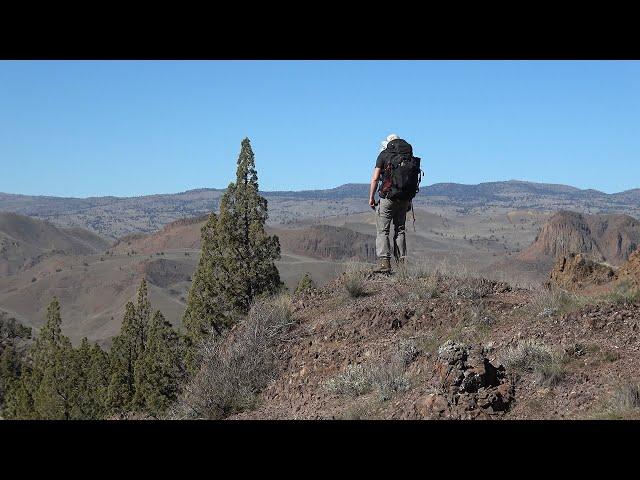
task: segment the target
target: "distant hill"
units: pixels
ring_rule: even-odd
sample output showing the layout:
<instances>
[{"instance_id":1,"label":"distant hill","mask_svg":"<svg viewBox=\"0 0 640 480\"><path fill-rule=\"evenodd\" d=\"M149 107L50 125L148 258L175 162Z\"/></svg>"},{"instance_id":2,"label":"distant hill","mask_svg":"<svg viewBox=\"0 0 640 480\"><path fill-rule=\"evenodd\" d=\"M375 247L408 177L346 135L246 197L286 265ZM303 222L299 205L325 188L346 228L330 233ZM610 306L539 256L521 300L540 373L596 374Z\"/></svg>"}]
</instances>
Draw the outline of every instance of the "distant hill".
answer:
<instances>
[{"instance_id":1,"label":"distant hill","mask_svg":"<svg viewBox=\"0 0 640 480\"><path fill-rule=\"evenodd\" d=\"M152 232L177 219L202 215L218 209L218 204L224 189L198 189L174 194L163 194L135 197L96 197L84 199L18 195L0 193L0 211L8 211L47 220L58 227L82 227L114 240L128 234ZM573 210L589 213L625 213L640 217L640 188L610 195L593 189L582 190L571 186L510 180L469 185L450 183L423 185L414 203L419 207L456 209L461 214L485 211L489 209L518 209L546 211ZM273 225L294 223L307 219L316 219L367 212L368 183L342 185L336 188L320 190L261 192L269 202L269 224Z\"/></svg>"},{"instance_id":2,"label":"distant hill","mask_svg":"<svg viewBox=\"0 0 640 480\"><path fill-rule=\"evenodd\" d=\"M102 252L109 246L109 242L92 232L77 227L65 229L56 227L47 222L25 216L12 213L0 212L0 276L12 274L27 266L32 266L45 258L55 255L78 255Z\"/></svg>"},{"instance_id":3,"label":"distant hill","mask_svg":"<svg viewBox=\"0 0 640 480\"><path fill-rule=\"evenodd\" d=\"M304 228L289 229L268 227L267 234L278 235L283 252L315 258L334 260L344 260L351 259L363 261L375 261L375 236L360 233L347 228L325 225L312 225ZM181 249L199 249L201 245L201 229L208 216L200 216L172 222L159 231L151 234L138 234L126 236L116 241L111 250L114 254L154 254L160 252Z\"/></svg>"},{"instance_id":4,"label":"distant hill","mask_svg":"<svg viewBox=\"0 0 640 480\"><path fill-rule=\"evenodd\" d=\"M295 254L334 260L356 260L368 262L375 262L376 256L375 237L345 228L326 225L315 225L302 229L275 229L269 232L278 236L282 248Z\"/></svg>"},{"instance_id":5,"label":"distant hill","mask_svg":"<svg viewBox=\"0 0 640 480\"><path fill-rule=\"evenodd\" d=\"M201 244L201 229L209 215L202 215L197 217L187 218L174 221L166 225L159 231L149 234L137 234L127 235L117 240L112 247L112 252L123 254L134 252L145 254L160 252L167 250L180 249L199 249Z\"/></svg>"},{"instance_id":6,"label":"distant hill","mask_svg":"<svg viewBox=\"0 0 640 480\"><path fill-rule=\"evenodd\" d=\"M574 253L585 253L595 260L607 262L614 265L620 265L628 260L630 254L636 250L640 244L640 221L627 215L591 215L568 211L561 211L552 216L542 228L532 245L518 255L519 260L535 262L540 261L548 262L560 256L564 256Z\"/></svg>"}]
</instances>

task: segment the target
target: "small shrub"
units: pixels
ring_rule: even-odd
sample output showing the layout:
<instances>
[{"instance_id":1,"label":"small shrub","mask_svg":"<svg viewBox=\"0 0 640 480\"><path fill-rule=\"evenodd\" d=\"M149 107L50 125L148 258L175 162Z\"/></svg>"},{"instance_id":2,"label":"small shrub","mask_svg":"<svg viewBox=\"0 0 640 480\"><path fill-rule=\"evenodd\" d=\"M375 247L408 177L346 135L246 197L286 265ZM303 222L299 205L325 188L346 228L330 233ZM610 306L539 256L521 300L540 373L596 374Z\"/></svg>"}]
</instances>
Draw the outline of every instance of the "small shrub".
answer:
<instances>
[{"instance_id":1,"label":"small shrub","mask_svg":"<svg viewBox=\"0 0 640 480\"><path fill-rule=\"evenodd\" d=\"M372 383L370 374L366 371L362 365L349 365L344 372L330 379L326 383L326 388L330 391L340 395L346 395L354 397L370 392L372 389Z\"/></svg>"},{"instance_id":2,"label":"small shrub","mask_svg":"<svg viewBox=\"0 0 640 480\"><path fill-rule=\"evenodd\" d=\"M574 311L590 303L590 299L587 297L568 292L564 290L556 288L547 289L542 288L535 291L530 306L534 314L543 317L549 317Z\"/></svg>"},{"instance_id":3,"label":"small shrub","mask_svg":"<svg viewBox=\"0 0 640 480\"><path fill-rule=\"evenodd\" d=\"M601 351L601 358L606 362L614 362L620 359L620 353L614 350L606 349L605 349Z\"/></svg>"},{"instance_id":4,"label":"small shrub","mask_svg":"<svg viewBox=\"0 0 640 480\"><path fill-rule=\"evenodd\" d=\"M353 262L349 262L346 266L344 274L344 286L350 297L355 298L363 296L366 294L365 282L367 277L368 272L366 268L360 264Z\"/></svg>"},{"instance_id":5,"label":"small shrub","mask_svg":"<svg viewBox=\"0 0 640 480\"><path fill-rule=\"evenodd\" d=\"M618 385L614 391L611 401L611 409L615 411L624 412L631 410L640 409L640 385L629 383L626 384Z\"/></svg>"},{"instance_id":6,"label":"small shrub","mask_svg":"<svg viewBox=\"0 0 640 480\"><path fill-rule=\"evenodd\" d=\"M537 367L536 372L538 375L539 382L542 386L551 387L558 385L562 381L565 376L566 372L563 359L553 356L550 362L541 364Z\"/></svg>"},{"instance_id":7,"label":"small shrub","mask_svg":"<svg viewBox=\"0 0 640 480\"><path fill-rule=\"evenodd\" d=\"M496 322L496 318L486 306L485 301L479 301L472 304L469 310L469 319L471 324L476 325L480 327L485 327L489 328L493 326Z\"/></svg>"},{"instance_id":8,"label":"small shrub","mask_svg":"<svg viewBox=\"0 0 640 480\"><path fill-rule=\"evenodd\" d=\"M36 282L37 280L36 276L35 278L34 276L31 280L32 283Z\"/></svg>"},{"instance_id":9,"label":"small shrub","mask_svg":"<svg viewBox=\"0 0 640 480\"><path fill-rule=\"evenodd\" d=\"M404 339L398 343L397 347L397 351L396 355L401 361L404 366L407 366L413 362L420 354L420 350L417 344L414 340Z\"/></svg>"},{"instance_id":10,"label":"small shrub","mask_svg":"<svg viewBox=\"0 0 640 480\"><path fill-rule=\"evenodd\" d=\"M438 278L435 274L411 280L411 289L406 298L411 301L418 302L435 298L438 298L440 294L438 283Z\"/></svg>"},{"instance_id":11,"label":"small shrub","mask_svg":"<svg viewBox=\"0 0 640 480\"><path fill-rule=\"evenodd\" d=\"M171 415L172 418L195 418L220 419L255 406L260 392L275 375L277 370L277 353L275 348L284 334L293 323L290 297L282 295L255 302L248 315L232 332L228 332L223 336L218 336L213 333L204 343L201 350L202 363L200 369L189 383L185 386L184 393Z\"/></svg>"},{"instance_id":12,"label":"small shrub","mask_svg":"<svg viewBox=\"0 0 640 480\"><path fill-rule=\"evenodd\" d=\"M305 272L303 276L300 280L297 285L294 293L298 294L299 293L306 292L316 288L315 282L313 280L311 276L308 272Z\"/></svg>"},{"instance_id":13,"label":"small shrub","mask_svg":"<svg viewBox=\"0 0 640 480\"><path fill-rule=\"evenodd\" d=\"M404 280L412 280L426 278L433 275L435 269L433 265L423 260L418 259L414 261L405 261L404 265L398 268L398 275Z\"/></svg>"},{"instance_id":14,"label":"small shrub","mask_svg":"<svg viewBox=\"0 0 640 480\"><path fill-rule=\"evenodd\" d=\"M632 287L629 283L625 281L617 285L613 292L605 296L606 300L619 304L632 303L640 302L640 289Z\"/></svg>"},{"instance_id":15,"label":"small shrub","mask_svg":"<svg viewBox=\"0 0 640 480\"><path fill-rule=\"evenodd\" d=\"M410 385L409 381L405 374L406 365L404 359L399 355L395 355L388 361L382 361L371 371L371 381L373 385L377 390L380 400L385 401L389 400L395 393L405 391L409 389Z\"/></svg>"},{"instance_id":16,"label":"small shrub","mask_svg":"<svg viewBox=\"0 0 640 480\"><path fill-rule=\"evenodd\" d=\"M557 385L563 378L565 374L565 358L564 354L558 354L549 347L545 345L531 340L527 340L508 350L505 354L502 362L506 367L519 372L533 372L538 376L538 381L541 385L551 387Z\"/></svg>"}]
</instances>

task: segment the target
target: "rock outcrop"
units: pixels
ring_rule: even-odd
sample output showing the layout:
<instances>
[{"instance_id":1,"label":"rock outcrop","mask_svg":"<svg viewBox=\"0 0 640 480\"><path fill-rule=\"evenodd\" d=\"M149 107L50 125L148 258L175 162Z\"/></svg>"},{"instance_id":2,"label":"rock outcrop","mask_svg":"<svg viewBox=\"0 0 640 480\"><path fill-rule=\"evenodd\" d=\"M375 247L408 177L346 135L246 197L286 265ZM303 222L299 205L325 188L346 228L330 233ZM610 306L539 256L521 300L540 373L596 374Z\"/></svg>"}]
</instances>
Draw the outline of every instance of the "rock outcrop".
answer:
<instances>
[{"instance_id":1,"label":"rock outcrop","mask_svg":"<svg viewBox=\"0 0 640 480\"><path fill-rule=\"evenodd\" d=\"M507 378L504 366L494 366L487 357L487 349L476 345L469 346L451 341L447 341L438 350L438 357L435 363L435 372L438 383L438 392L425 395L418 400L415 405L416 413L423 418L454 418L463 419L486 418L502 414L507 411L514 397L514 386Z\"/></svg>"},{"instance_id":2,"label":"rock outcrop","mask_svg":"<svg viewBox=\"0 0 640 480\"><path fill-rule=\"evenodd\" d=\"M621 266L617 273L617 279L621 282L627 282L631 286L635 287L640 288L640 248L630 255L628 262Z\"/></svg>"},{"instance_id":3,"label":"rock outcrop","mask_svg":"<svg viewBox=\"0 0 640 480\"><path fill-rule=\"evenodd\" d=\"M560 211L551 217L541 230L532 245L518 255L518 259L531 262L553 262L559 257L566 256L572 253L582 253L587 254L595 261L606 262L613 265L620 265L628 260L630 254L637 249L640 244L640 222L629 215L611 214L607 215L597 214L591 215L568 211Z\"/></svg>"},{"instance_id":4,"label":"rock outcrop","mask_svg":"<svg viewBox=\"0 0 640 480\"><path fill-rule=\"evenodd\" d=\"M549 280L547 286L556 286L571 291L578 291L588 287L607 284L615 279L615 271L614 267L604 263L593 260L584 254L579 254L572 253L568 255L560 257L551 271Z\"/></svg>"}]
</instances>

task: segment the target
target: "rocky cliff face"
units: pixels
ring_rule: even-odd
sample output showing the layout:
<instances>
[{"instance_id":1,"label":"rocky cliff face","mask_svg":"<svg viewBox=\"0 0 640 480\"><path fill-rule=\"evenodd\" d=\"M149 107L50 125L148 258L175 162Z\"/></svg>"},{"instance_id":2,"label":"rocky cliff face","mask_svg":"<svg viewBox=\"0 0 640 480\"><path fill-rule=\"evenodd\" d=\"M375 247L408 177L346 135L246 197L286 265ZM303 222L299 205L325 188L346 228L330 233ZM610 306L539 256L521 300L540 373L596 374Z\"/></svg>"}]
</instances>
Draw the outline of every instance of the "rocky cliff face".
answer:
<instances>
[{"instance_id":1,"label":"rocky cliff face","mask_svg":"<svg viewBox=\"0 0 640 480\"><path fill-rule=\"evenodd\" d=\"M551 271L548 285L558 286L569 291L580 291L588 287L607 284L615 279L615 269L609 265L601 263L589 258L584 254L570 254L567 256L562 256L556 263Z\"/></svg>"},{"instance_id":2,"label":"rocky cliff face","mask_svg":"<svg viewBox=\"0 0 640 480\"><path fill-rule=\"evenodd\" d=\"M620 265L626 261L631 253L640 245L640 222L634 218L627 215L590 215L567 211L561 211L551 217L543 227L532 245L522 252L517 259L536 262L548 262L573 253L580 253L587 254L594 260L609 263L615 265Z\"/></svg>"},{"instance_id":3,"label":"rocky cliff face","mask_svg":"<svg viewBox=\"0 0 640 480\"><path fill-rule=\"evenodd\" d=\"M640 287L640 249L630 255L628 262L627 262L621 266L617 273L617 279L621 282L626 282L632 286Z\"/></svg>"}]
</instances>

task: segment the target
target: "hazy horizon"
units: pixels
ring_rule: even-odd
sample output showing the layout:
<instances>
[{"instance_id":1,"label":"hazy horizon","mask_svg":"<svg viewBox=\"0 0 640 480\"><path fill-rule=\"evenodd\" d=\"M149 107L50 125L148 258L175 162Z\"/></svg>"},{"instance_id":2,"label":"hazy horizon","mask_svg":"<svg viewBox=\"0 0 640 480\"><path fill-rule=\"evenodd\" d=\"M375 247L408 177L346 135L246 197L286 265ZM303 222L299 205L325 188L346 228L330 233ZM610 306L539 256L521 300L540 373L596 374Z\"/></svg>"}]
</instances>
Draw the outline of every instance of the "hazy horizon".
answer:
<instances>
[{"instance_id":1,"label":"hazy horizon","mask_svg":"<svg viewBox=\"0 0 640 480\"><path fill-rule=\"evenodd\" d=\"M0 191L0 194L13 195L20 195L36 197L69 198L77 199L100 198L110 197L121 198L135 198L158 195L176 195L192 191L205 190L225 190L226 187L194 187L186 190L145 193L138 195L113 195L109 194L101 195L83 196L73 196L38 194L28 194L17 192ZM490 183L501 183L516 182L546 185L554 185L577 188L581 190L594 190L608 195L612 195L622 193L640 188L636 187L615 192L606 192L592 188L583 188L565 183L556 183L540 182L518 179L507 179L505 180L497 180L475 183L447 182L440 182L421 184L421 188L428 187L435 185L449 183L458 185L471 186ZM368 182L350 182L332 186L324 188L295 189L297 188L277 190L267 190L260 187L260 192L268 193L287 192L302 192L320 190L329 190L352 184L363 185L368 185Z\"/></svg>"}]
</instances>

